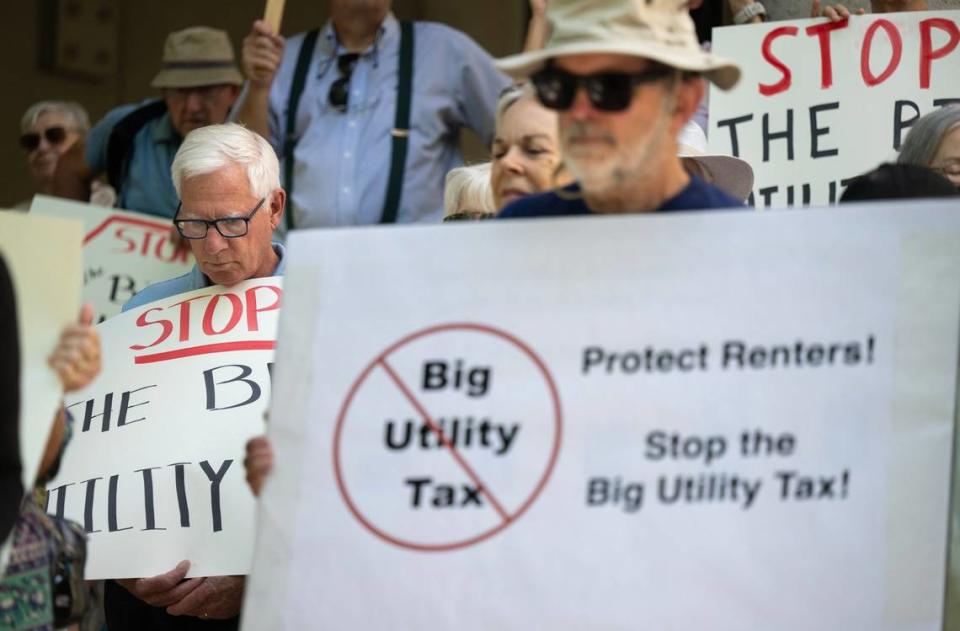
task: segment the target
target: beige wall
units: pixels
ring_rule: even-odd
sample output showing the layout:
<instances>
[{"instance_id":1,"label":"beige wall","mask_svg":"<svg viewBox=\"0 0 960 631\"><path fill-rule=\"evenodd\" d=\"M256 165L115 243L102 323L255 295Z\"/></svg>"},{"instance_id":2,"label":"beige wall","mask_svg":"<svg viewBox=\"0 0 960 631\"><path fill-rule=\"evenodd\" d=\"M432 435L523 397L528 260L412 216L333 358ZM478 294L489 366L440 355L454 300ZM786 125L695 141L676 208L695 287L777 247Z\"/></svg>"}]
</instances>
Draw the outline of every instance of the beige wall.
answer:
<instances>
[{"instance_id":1,"label":"beige wall","mask_svg":"<svg viewBox=\"0 0 960 631\"><path fill-rule=\"evenodd\" d=\"M137 0L118 0L120 25L118 46L120 62L117 76L99 82L48 75L38 70L39 0L4 3L4 36L0 41L0 83L8 96L0 102L0 120L6 121L0 128L0 172L5 173L0 205L8 205L30 196L32 189L23 155L17 144L20 117L30 104L43 99L74 99L87 107L94 121L115 105L137 101L154 95L148 84L157 70L164 40L168 32L193 25L215 26L229 31L237 50L252 21L263 13L264 0L162 0L156 3ZM395 0L393 9L400 19L424 19L446 23L467 33L497 57L520 49L524 31L525 0L488 0L478 3L461 0ZM289 34L312 28L322 23L326 15L326 0L287 0L282 32ZM466 139L465 148L471 158L477 159L484 153L475 139Z\"/></svg>"}]
</instances>

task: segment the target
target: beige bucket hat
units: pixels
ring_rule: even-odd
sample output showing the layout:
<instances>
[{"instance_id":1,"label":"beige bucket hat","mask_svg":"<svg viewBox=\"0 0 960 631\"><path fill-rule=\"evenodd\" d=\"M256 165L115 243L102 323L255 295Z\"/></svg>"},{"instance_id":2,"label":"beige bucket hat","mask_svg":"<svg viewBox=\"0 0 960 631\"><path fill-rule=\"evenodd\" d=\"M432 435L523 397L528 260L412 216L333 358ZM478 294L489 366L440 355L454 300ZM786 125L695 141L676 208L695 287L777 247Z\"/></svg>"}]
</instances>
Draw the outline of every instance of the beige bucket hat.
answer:
<instances>
[{"instance_id":1,"label":"beige bucket hat","mask_svg":"<svg viewBox=\"0 0 960 631\"><path fill-rule=\"evenodd\" d=\"M678 149L677 156L695 161L701 165L710 175L714 185L740 200L746 200L751 193L754 181L754 173L750 164L744 160L733 156L720 154L711 154L707 152L707 139L703 130L696 122L690 121L683 128L677 138Z\"/></svg>"},{"instance_id":2,"label":"beige bucket hat","mask_svg":"<svg viewBox=\"0 0 960 631\"><path fill-rule=\"evenodd\" d=\"M170 33L165 41L161 70L151 82L151 86L157 88L188 88L221 84L242 85L243 78L235 62L234 51L228 35L225 31L206 27L193 27Z\"/></svg>"},{"instance_id":3,"label":"beige bucket hat","mask_svg":"<svg viewBox=\"0 0 960 631\"><path fill-rule=\"evenodd\" d=\"M739 81L740 69L735 63L703 51L699 46L694 24L687 10L688 0L551 0L547 9L547 18L550 25L550 35L544 49L502 58L495 65L514 79L523 79L538 71L552 58L580 54L619 54L647 58L677 69L700 73L722 89L731 89Z\"/></svg>"}]
</instances>

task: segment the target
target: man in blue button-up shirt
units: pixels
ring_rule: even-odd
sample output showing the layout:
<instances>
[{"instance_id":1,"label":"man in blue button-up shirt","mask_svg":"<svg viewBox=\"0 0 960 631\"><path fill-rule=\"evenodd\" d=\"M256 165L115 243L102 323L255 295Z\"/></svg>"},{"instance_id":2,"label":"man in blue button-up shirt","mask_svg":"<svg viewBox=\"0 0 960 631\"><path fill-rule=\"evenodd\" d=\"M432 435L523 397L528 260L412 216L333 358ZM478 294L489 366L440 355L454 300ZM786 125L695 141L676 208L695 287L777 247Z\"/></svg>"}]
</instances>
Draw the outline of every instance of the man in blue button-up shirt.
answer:
<instances>
[{"instance_id":1,"label":"man in blue button-up shirt","mask_svg":"<svg viewBox=\"0 0 960 631\"><path fill-rule=\"evenodd\" d=\"M292 209L295 228L367 224L381 222L391 163L392 131L395 121L401 27L390 11L390 0L331 0L331 17L319 33L297 112L293 177ZM418 22L414 26L414 53L409 144L397 222L439 221L442 216L444 177L449 170L463 163L458 146L460 128L469 127L488 145L492 138L496 99L509 80L495 69L488 54L463 33L439 24ZM239 116L249 127L266 136L282 157L288 98L304 33L285 41L259 20L244 42L243 65L250 89Z\"/></svg>"}]
</instances>

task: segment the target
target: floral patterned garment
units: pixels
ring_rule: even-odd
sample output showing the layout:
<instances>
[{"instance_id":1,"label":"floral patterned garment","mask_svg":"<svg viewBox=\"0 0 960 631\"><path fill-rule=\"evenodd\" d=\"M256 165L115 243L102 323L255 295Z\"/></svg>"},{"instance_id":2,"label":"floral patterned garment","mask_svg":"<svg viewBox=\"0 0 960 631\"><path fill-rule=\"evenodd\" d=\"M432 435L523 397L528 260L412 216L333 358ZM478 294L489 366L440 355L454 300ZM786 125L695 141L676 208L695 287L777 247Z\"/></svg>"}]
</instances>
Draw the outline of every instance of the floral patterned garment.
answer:
<instances>
[{"instance_id":1,"label":"floral patterned garment","mask_svg":"<svg viewBox=\"0 0 960 631\"><path fill-rule=\"evenodd\" d=\"M0 583L0 629L13 631L30 630L53 630L53 615L51 585L51 569L54 561L45 529L38 514L42 509L36 493L25 497L22 510L12 534L13 539L8 565Z\"/></svg>"}]
</instances>

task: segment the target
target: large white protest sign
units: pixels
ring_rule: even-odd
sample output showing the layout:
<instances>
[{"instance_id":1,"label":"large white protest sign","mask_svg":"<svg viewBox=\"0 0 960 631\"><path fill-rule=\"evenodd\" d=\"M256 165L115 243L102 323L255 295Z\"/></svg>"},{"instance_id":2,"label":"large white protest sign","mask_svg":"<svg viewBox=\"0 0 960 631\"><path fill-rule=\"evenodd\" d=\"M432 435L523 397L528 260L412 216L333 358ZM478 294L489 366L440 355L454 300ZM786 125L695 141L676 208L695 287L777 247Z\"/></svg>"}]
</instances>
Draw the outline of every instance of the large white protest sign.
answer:
<instances>
[{"instance_id":1,"label":"large white protest sign","mask_svg":"<svg viewBox=\"0 0 960 631\"><path fill-rule=\"evenodd\" d=\"M258 514L261 529L244 612L244 628L551 629L938 629L943 604L948 498L960 303L960 217L950 205L916 204L908 211L891 207L756 214L739 212L477 224L457 226L300 232L291 235L269 432L277 456Z\"/></svg>"},{"instance_id":2,"label":"large white protest sign","mask_svg":"<svg viewBox=\"0 0 960 631\"><path fill-rule=\"evenodd\" d=\"M20 426L19 435L23 485L26 490L32 488L55 414L62 402L62 385L48 363L64 328L77 320L80 301L80 245L82 236L80 222L46 218L29 217L21 214L0 211L0 252L11 274L15 292L20 348Z\"/></svg>"},{"instance_id":3,"label":"large white protest sign","mask_svg":"<svg viewBox=\"0 0 960 631\"><path fill-rule=\"evenodd\" d=\"M101 376L87 389L71 397L66 404L74 419L74 433L57 478L49 483L48 512L66 516L82 524L89 535L89 555L85 576L90 579L152 576L169 571L182 559L191 560L191 576L242 574L249 570L253 544L254 501L246 483L242 464L246 439L263 432L263 418L269 396L274 346L281 294L279 277L250 280L228 289L216 286L164 299L119 315L101 324L104 364Z\"/></svg>"},{"instance_id":4,"label":"large white protest sign","mask_svg":"<svg viewBox=\"0 0 960 631\"><path fill-rule=\"evenodd\" d=\"M193 258L188 249L175 247L170 240L172 225L168 220L145 214L106 208L37 194L33 199L31 214L82 219L85 226L83 282L83 300L92 304L95 310L95 321L100 322L119 313L124 303L145 286L187 273L193 265Z\"/></svg>"},{"instance_id":5,"label":"large white protest sign","mask_svg":"<svg viewBox=\"0 0 960 631\"><path fill-rule=\"evenodd\" d=\"M885 161L892 161L915 119L942 106L960 102L960 11L930 11L857 16L836 24L825 19L789 21L713 29L713 50L724 57L736 59L744 71L739 85L728 93L711 87L709 138L711 151L736 155L750 162L755 172L753 199L758 208L828 204L838 200L847 181Z\"/></svg>"}]
</instances>

